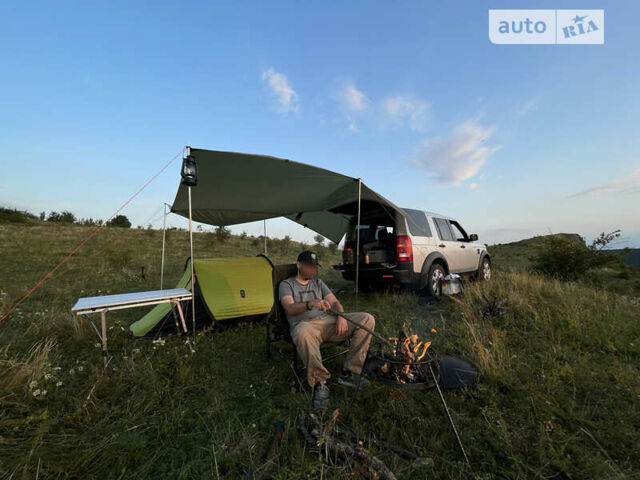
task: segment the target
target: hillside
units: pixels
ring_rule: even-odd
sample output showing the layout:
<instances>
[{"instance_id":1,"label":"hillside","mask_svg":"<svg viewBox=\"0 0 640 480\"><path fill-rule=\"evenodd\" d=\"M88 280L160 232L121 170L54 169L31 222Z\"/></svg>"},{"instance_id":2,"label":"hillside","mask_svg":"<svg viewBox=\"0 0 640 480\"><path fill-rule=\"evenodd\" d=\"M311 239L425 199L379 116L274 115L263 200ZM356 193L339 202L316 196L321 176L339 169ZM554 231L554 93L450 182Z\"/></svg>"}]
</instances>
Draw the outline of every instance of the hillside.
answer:
<instances>
[{"instance_id":1,"label":"hillside","mask_svg":"<svg viewBox=\"0 0 640 480\"><path fill-rule=\"evenodd\" d=\"M309 394L296 392L290 365L292 346L278 343L271 361L264 356L264 327L249 325L199 337L193 353L182 338L168 338L164 344L130 338L123 327L143 314L145 309L109 313L111 362L105 372L89 319L71 316L70 307L79 296L153 289L159 287L161 231L109 228L90 241L73 260L30 298L0 328L0 443L0 478L215 478L240 479L245 472L262 470L276 424L285 421L285 432L271 476L280 479L319 478L351 478L346 466L322 464L316 451L311 453L294 427L299 410L308 408ZM352 391L332 384L332 408L339 408L341 420L402 479L433 478L634 478L640 470L640 411L637 407L640 396L640 299L636 296L574 282L562 282L527 273L524 258L529 255L526 244L490 247L496 272L491 282L471 284L462 297L431 303L405 292L362 293L357 303L351 287L330 268L321 269L321 276L330 286L347 289L340 297L347 311L364 310L376 316L376 331L392 337L405 322L438 350L474 361L481 373L479 384L471 390L444 392L472 466L466 469L436 391L418 392L392 389L376 384L360 392L352 403ZM92 230L87 227L41 223L36 225L0 224L0 311L35 282ZM223 242L212 234L195 233L195 256L255 255L263 249L259 238L232 236ZM169 230L165 279L169 285L178 279L189 250L187 232ZM367 441L374 436L434 460L419 467ZM291 262L301 247L298 243L270 240L269 253L276 263ZM339 262L339 253L325 249L319 255L324 266ZM327 365L336 373L341 363L335 359ZM620 285L636 280L617 278Z\"/></svg>"},{"instance_id":2,"label":"hillside","mask_svg":"<svg viewBox=\"0 0 640 480\"><path fill-rule=\"evenodd\" d=\"M627 248L623 249L619 249L613 250L622 255L625 263L628 265L640 268L640 249L636 248L635 249L631 248Z\"/></svg>"},{"instance_id":3,"label":"hillside","mask_svg":"<svg viewBox=\"0 0 640 480\"><path fill-rule=\"evenodd\" d=\"M640 261L640 249L630 249L618 250L603 250L603 254L612 254L619 257L619 261L608 266L590 271L588 276L581 280L581 284L617 293L635 296L640 296L640 269L634 264ZM550 236L537 236L532 238L510 243L492 245L488 247L494 263L494 269L512 271L529 271L531 267L531 261L536 252L536 248L540 247L543 240ZM577 234L562 233L554 235L571 239L584 244L582 237Z\"/></svg>"}]
</instances>

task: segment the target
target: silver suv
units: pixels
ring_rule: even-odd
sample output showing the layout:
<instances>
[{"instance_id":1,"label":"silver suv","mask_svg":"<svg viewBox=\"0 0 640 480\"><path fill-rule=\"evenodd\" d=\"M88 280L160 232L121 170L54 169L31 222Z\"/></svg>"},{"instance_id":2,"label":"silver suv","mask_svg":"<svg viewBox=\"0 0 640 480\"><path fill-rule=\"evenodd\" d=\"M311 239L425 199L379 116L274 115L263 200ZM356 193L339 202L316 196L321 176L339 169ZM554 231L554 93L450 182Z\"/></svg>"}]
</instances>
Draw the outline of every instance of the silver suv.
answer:
<instances>
[{"instance_id":1,"label":"silver suv","mask_svg":"<svg viewBox=\"0 0 640 480\"><path fill-rule=\"evenodd\" d=\"M392 221L388 215L371 214L363 216L357 233L356 224L352 222L346 234L342 264L333 266L334 269L341 270L345 279L355 281L355 253L358 233L360 237L360 258L359 279L360 287L371 287L385 285L397 285L435 296L440 295L440 277L451 273L455 273L476 279L487 280L491 279L491 260L485 244L479 243L476 233L468 235L459 222L447 216L425 211L405 208L400 212L396 212Z\"/></svg>"}]
</instances>

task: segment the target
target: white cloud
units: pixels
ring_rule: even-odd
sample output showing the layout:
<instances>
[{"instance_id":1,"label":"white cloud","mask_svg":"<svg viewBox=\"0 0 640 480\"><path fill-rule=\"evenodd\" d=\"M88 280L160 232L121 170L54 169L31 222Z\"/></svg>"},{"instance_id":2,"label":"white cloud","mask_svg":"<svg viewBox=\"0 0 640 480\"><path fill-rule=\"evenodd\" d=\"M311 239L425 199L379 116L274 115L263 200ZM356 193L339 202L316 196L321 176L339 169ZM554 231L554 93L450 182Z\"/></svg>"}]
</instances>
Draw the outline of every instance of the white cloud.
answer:
<instances>
[{"instance_id":1,"label":"white cloud","mask_svg":"<svg viewBox=\"0 0 640 480\"><path fill-rule=\"evenodd\" d=\"M298 95L295 91L289 84L286 75L275 71L273 67L270 68L262 72L262 80L266 81L272 93L277 99L279 106L279 110L283 112L296 111L298 107Z\"/></svg>"},{"instance_id":2,"label":"white cloud","mask_svg":"<svg viewBox=\"0 0 640 480\"><path fill-rule=\"evenodd\" d=\"M345 116L348 123L348 129L353 132L358 132L359 130L356 124L356 120L358 116L369 108L370 104L370 99L351 82L349 82L344 84L342 88L337 93L334 98L338 103Z\"/></svg>"},{"instance_id":3,"label":"white cloud","mask_svg":"<svg viewBox=\"0 0 640 480\"><path fill-rule=\"evenodd\" d=\"M582 191L569 196L569 198L588 196L604 193L614 193L625 194L640 193L640 168L637 168L628 175L596 186Z\"/></svg>"},{"instance_id":4,"label":"white cloud","mask_svg":"<svg viewBox=\"0 0 640 480\"><path fill-rule=\"evenodd\" d=\"M518 116L525 116L537 109L540 98L539 97L535 97L525 101L519 105L516 112Z\"/></svg>"},{"instance_id":5,"label":"white cloud","mask_svg":"<svg viewBox=\"0 0 640 480\"><path fill-rule=\"evenodd\" d=\"M426 128L430 117L430 104L423 100L412 95L398 95L396 96L388 97L382 100L382 108L386 119L389 123L397 125L407 124L412 130L421 131Z\"/></svg>"},{"instance_id":6,"label":"white cloud","mask_svg":"<svg viewBox=\"0 0 640 480\"><path fill-rule=\"evenodd\" d=\"M370 102L366 95L355 87L354 83L347 83L343 87L338 96L342 106L346 111L353 112L360 112L368 108Z\"/></svg>"},{"instance_id":7,"label":"white cloud","mask_svg":"<svg viewBox=\"0 0 640 480\"><path fill-rule=\"evenodd\" d=\"M491 136L496 128L483 126L474 121L470 121L457 125L447 137L437 137L424 141L418 148L410 163L426 170L437 181L454 184L458 184L475 176L490 156L501 147L497 146L487 146L485 143Z\"/></svg>"}]
</instances>

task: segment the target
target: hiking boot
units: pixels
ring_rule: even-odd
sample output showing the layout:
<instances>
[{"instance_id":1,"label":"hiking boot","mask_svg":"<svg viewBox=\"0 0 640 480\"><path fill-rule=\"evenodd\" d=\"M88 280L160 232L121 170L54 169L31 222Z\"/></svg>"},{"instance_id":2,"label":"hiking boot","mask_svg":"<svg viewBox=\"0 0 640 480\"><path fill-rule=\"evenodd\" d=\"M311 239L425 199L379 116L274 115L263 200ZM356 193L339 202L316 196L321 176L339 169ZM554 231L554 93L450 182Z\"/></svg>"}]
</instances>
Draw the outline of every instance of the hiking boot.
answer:
<instances>
[{"instance_id":1,"label":"hiking boot","mask_svg":"<svg viewBox=\"0 0 640 480\"><path fill-rule=\"evenodd\" d=\"M359 388L368 386L370 383L368 379L359 374L356 374L350 371L344 370L346 369L341 369L340 377L339 375L338 379L338 383L345 386L354 388L357 387Z\"/></svg>"},{"instance_id":2,"label":"hiking boot","mask_svg":"<svg viewBox=\"0 0 640 480\"><path fill-rule=\"evenodd\" d=\"M324 408L328 406L329 402L329 386L325 383L317 382L313 388L312 397L312 404L313 408Z\"/></svg>"}]
</instances>

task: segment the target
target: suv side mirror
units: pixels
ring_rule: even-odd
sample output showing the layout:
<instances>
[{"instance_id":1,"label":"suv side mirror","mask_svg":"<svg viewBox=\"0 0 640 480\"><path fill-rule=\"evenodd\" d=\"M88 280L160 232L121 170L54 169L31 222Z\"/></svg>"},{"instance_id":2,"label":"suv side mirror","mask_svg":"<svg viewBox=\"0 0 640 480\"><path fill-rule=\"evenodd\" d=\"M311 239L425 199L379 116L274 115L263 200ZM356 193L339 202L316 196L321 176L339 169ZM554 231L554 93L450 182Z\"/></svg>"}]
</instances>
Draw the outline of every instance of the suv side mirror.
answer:
<instances>
[{"instance_id":1,"label":"suv side mirror","mask_svg":"<svg viewBox=\"0 0 640 480\"><path fill-rule=\"evenodd\" d=\"M478 235L474 233L469 236L470 241L477 241L478 239Z\"/></svg>"}]
</instances>

